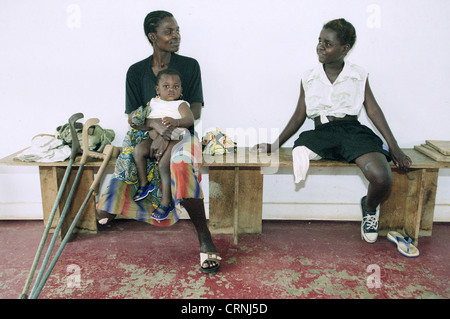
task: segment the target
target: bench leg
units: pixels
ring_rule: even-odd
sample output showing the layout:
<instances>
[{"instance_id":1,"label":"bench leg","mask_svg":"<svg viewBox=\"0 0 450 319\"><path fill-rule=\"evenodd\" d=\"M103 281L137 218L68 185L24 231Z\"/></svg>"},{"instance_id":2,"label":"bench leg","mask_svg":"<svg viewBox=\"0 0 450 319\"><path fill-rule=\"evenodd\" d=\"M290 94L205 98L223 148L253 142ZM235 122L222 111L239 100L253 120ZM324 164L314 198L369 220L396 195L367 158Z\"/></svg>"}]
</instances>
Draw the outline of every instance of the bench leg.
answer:
<instances>
[{"instance_id":1,"label":"bench leg","mask_svg":"<svg viewBox=\"0 0 450 319\"><path fill-rule=\"evenodd\" d=\"M436 192L436 188L438 173L438 169L414 169L406 173L400 172L396 169L393 170L393 183L391 191L388 197L381 206L380 211L379 231L381 235L386 235L388 231L393 230L404 232L414 240L414 244L417 245L419 235L431 235L431 231L434 211Z\"/></svg>"},{"instance_id":2,"label":"bench leg","mask_svg":"<svg viewBox=\"0 0 450 319\"><path fill-rule=\"evenodd\" d=\"M251 168L241 167L237 168L229 167L209 167L209 225L210 231L214 234L233 234L236 243L238 234L260 234L262 231L262 206L263 184L263 174L261 174L260 168Z\"/></svg>"},{"instance_id":3,"label":"bench leg","mask_svg":"<svg viewBox=\"0 0 450 319\"><path fill-rule=\"evenodd\" d=\"M424 190L423 197L424 195L420 229L419 235L424 236L431 236L432 232L432 228L434 216L435 203L437 188L437 182L439 173L439 169L424 169Z\"/></svg>"},{"instance_id":4,"label":"bench leg","mask_svg":"<svg viewBox=\"0 0 450 319\"><path fill-rule=\"evenodd\" d=\"M48 166L39 166L41 188L41 192L44 218L44 224L46 224L54 203L66 169L66 167ZM73 220L89 191L90 185L92 184L94 175L92 167L84 167L79 184L73 196L71 205L68 209L66 216L59 235L63 239ZM73 233L97 233L97 227L95 213L95 199L91 197L86 206L85 210L76 227ZM71 189L77 172L79 168L73 167L54 218L50 232L53 233L59 220L59 217L63 210L67 198Z\"/></svg>"},{"instance_id":5,"label":"bench leg","mask_svg":"<svg viewBox=\"0 0 450 319\"><path fill-rule=\"evenodd\" d=\"M239 244L238 243L239 218L239 190L240 192L239 185L240 180L239 177L239 166L234 169L234 191L233 212L233 240L235 245Z\"/></svg>"}]
</instances>

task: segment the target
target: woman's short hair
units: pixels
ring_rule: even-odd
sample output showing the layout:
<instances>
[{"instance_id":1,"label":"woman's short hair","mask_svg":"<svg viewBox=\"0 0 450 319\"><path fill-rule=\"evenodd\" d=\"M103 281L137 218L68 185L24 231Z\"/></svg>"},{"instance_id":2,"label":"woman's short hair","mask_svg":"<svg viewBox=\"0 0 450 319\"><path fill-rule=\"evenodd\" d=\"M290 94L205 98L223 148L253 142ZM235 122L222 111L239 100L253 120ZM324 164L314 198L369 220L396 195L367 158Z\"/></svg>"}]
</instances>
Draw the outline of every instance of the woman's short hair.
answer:
<instances>
[{"instance_id":1,"label":"woman's short hair","mask_svg":"<svg viewBox=\"0 0 450 319\"><path fill-rule=\"evenodd\" d=\"M330 29L336 32L336 33L341 44L342 45L349 44L351 49L352 48L356 40L356 32L354 26L349 22L342 18L338 19L332 20L326 23L323 27L323 29Z\"/></svg>"},{"instance_id":2,"label":"woman's short hair","mask_svg":"<svg viewBox=\"0 0 450 319\"><path fill-rule=\"evenodd\" d=\"M168 17L173 17L173 14L169 12L161 10L157 10L159 11L153 11L147 14L146 18L145 16L143 27L144 25L144 31L146 36L149 40L152 45L153 45L152 41L148 38L148 34L156 32L156 30L162 20Z\"/></svg>"}]
</instances>

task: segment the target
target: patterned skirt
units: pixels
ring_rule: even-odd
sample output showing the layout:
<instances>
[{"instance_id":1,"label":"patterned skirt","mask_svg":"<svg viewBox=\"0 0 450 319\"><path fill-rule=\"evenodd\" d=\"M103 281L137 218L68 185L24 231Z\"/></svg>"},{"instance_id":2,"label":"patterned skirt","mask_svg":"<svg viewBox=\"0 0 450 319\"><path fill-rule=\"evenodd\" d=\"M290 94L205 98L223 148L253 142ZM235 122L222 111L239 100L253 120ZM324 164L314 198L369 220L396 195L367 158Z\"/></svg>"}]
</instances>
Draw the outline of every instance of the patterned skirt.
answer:
<instances>
[{"instance_id":1,"label":"patterned skirt","mask_svg":"<svg viewBox=\"0 0 450 319\"><path fill-rule=\"evenodd\" d=\"M171 226L177 222L182 209L180 203L184 199L190 198L203 199L203 193L201 187L201 172L202 154L201 145L197 136L186 134L180 142L173 147L172 151L170 168L171 172L171 193L175 208L164 221L158 221L151 218L152 212L158 207L162 196L160 179L156 163L148 160L147 170L148 180L156 188L149 196L143 200L135 202L133 198L139 186L136 167L132 155L136 145L148 138L147 132L135 130L130 130L125 137L122 151L117 160L113 176L108 187L99 200L97 208L116 215L120 214L132 219L143 221L158 226Z\"/></svg>"}]
</instances>

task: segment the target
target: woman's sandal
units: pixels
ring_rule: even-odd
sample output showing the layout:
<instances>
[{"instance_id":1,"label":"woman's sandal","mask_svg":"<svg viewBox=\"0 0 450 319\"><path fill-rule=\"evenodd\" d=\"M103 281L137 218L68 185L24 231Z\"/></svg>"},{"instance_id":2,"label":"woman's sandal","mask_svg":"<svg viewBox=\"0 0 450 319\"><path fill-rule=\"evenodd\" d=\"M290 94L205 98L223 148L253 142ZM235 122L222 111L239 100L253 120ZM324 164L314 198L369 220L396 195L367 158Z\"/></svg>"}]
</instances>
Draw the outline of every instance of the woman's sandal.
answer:
<instances>
[{"instance_id":1,"label":"woman's sandal","mask_svg":"<svg viewBox=\"0 0 450 319\"><path fill-rule=\"evenodd\" d=\"M109 213L104 211L100 211L96 210L96 218L99 225L106 225L116 217L116 215L112 214Z\"/></svg>"},{"instance_id":2,"label":"woman's sandal","mask_svg":"<svg viewBox=\"0 0 450 319\"><path fill-rule=\"evenodd\" d=\"M167 207L160 204L159 204L157 208L152 212L151 217L152 218L159 221L163 220L167 218L169 214L174 208L172 204L169 204ZM156 214L157 214L157 216L153 216ZM157 210L160 209L161 211Z\"/></svg>"},{"instance_id":3,"label":"woman's sandal","mask_svg":"<svg viewBox=\"0 0 450 319\"><path fill-rule=\"evenodd\" d=\"M412 239L408 237L405 237L399 233L394 231L390 231L387 235L388 240L395 243L397 246L397 250L402 254L405 256L410 257L415 257L419 256L419 251L412 243Z\"/></svg>"},{"instance_id":4,"label":"woman's sandal","mask_svg":"<svg viewBox=\"0 0 450 319\"><path fill-rule=\"evenodd\" d=\"M218 271L220 267L220 260L222 259L217 252L208 252L204 253L200 253L200 270L205 273L214 273ZM217 264L211 267L209 262L214 262ZM205 262L206 264L207 262L208 266L209 267L204 267Z\"/></svg>"},{"instance_id":5,"label":"woman's sandal","mask_svg":"<svg viewBox=\"0 0 450 319\"><path fill-rule=\"evenodd\" d=\"M140 186L136 192L134 198L133 198L136 202L144 199L156 188L148 182L145 186Z\"/></svg>"}]
</instances>

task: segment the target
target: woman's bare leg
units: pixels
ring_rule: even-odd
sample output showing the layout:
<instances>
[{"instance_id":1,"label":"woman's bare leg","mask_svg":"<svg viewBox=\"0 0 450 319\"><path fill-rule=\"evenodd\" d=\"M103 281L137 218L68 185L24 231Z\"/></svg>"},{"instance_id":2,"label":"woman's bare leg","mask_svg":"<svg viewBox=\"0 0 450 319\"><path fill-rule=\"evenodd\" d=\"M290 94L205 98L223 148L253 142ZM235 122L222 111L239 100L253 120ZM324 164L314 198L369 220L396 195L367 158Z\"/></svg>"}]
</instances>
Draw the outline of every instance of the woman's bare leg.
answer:
<instances>
[{"instance_id":1,"label":"woman's bare leg","mask_svg":"<svg viewBox=\"0 0 450 319\"><path fill-rule=\"evenodd\" d=\"M376 152L372 152L361 156L355 160L356 164L358 165L369 182L369 185L367 195L361 199L362 216L361 229L361 238L367 242L373 243L377 240L378 234L378 219L377 208L389 193L392 183L392 175L390 167L384 155Z\"/></svg>"},{"instance_id":2,"label":"woman's bare leg","mask_svg":"<svg viewBox=\"0 0 450 319\"><path fill-rule=\"evenodd\" d=\"M392 174L391 169L385 157L382 153L372 152L363 155L357 158L355 162L361 170L369 182L369 185L364 209L369 212L374 212L378 206L388 195L392 185Z\"/></svg>"},{"instance_id":3,"label":"woman's bare leg","mask_svg":"<svg viewBox=\"0 0 450 319\"><path fill-rule=\"evenodd\" d=\"M191 220L192 221L197 232L201 252L218 252L212 240L210 232L207 224L204 204L203 199L188 198L182 200L181 205L185 208L189 215ZM202 268L210 268L214 267L218 264L213 261L208 261L203 263Z\"/></svg>"}]
</instances>

